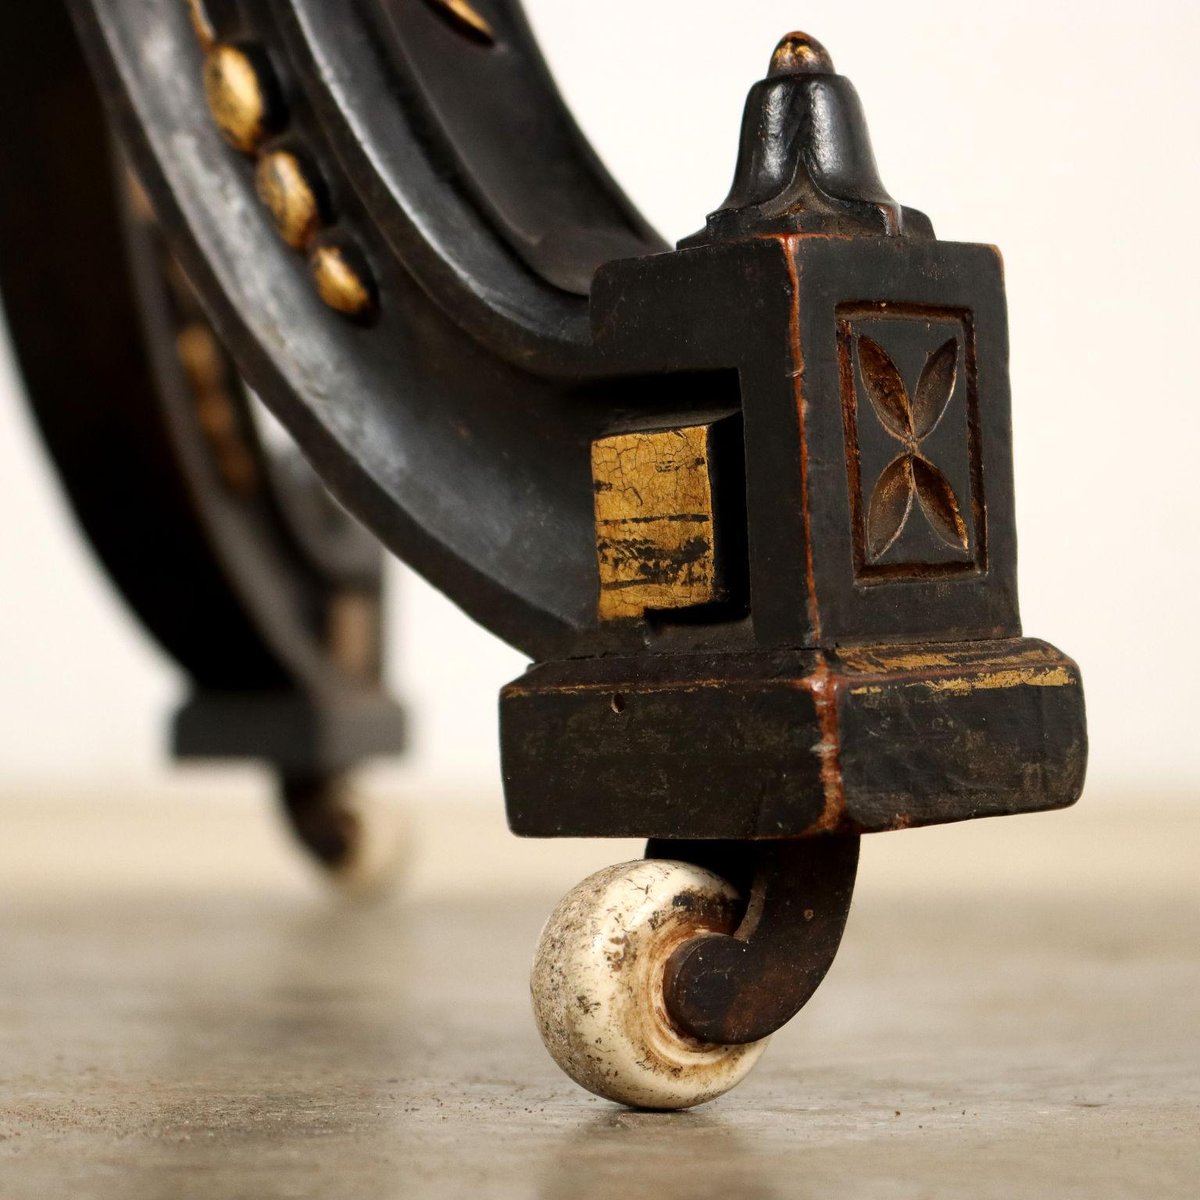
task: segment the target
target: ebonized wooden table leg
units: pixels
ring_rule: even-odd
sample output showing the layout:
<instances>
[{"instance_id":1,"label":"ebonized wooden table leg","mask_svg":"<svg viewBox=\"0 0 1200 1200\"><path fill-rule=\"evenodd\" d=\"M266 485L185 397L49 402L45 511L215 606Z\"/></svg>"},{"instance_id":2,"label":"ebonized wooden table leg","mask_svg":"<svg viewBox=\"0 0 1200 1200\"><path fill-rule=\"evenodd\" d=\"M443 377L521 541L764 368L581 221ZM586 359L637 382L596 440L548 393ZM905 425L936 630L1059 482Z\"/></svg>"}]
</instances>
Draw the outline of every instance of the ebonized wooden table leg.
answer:
<instances>
[{"instance_id":1,"label":"ebonized wooden table leg","mask_svg":"<svg viewBox=\"0 0 1200 1200\"><path fill-rule=\"evenodd\" d=\"M824 976L843 932L862 834L1070 805L1082 791L1087 749L1081 673L1060 650L1023 635L1017 604L1006 300L995 248L939 241L927 216L892 199L878 176L859 96L813 37L785 35L747 99L732 189L701 229L672 248L647 225L600 165L557 93L517 0L70 0L78 41L58 4L22 5L0 46L0 98L10 114L0 204L0 286L37 417L82 523L111 577L195 687L173 726L178 755L257 757L273 765L296 834L335 873L361 874L363 817L344 785L355 762L400 747L403 721L381 686L380 556L363 527L535 664L501 692L500 731L509 826L520 836L648 837L649 857L595 874L564 898L541 936L533 976L535 1013L549 1051L582 1086L630 1105L685 1108L734 1087ZM272 453L262 412L285 428L297 455ZM113 187L108 130L121 142L121 188ZM121 200L126 169L138 180L132 210Z\"/></svg>"},{"instance_id":2,"label":"ebonized wooden table leg","mask_svg":"<svg viewBox=\"0 0 1200 1200\"><path fill-rule=\"evenodd\" d=\"M249 757L274 765L281 781L281 811L315 859L339 882L361 884L386 874L384 849L392 836L352 793L347 772L368 755L395 753L403 746L403 714L382 690L382 557L377 543L334 502L308 463L266 421L162 233L151 200L114 147L108 124L67 14L59 4L25 8L0 48L0 101L14 115L3 140L4 185L0 190L0 287L34 415L80 524L113 582L150 633L189 678L191 695L175 718L173 748L180 757Z\"/></svg>"}]
</instances>

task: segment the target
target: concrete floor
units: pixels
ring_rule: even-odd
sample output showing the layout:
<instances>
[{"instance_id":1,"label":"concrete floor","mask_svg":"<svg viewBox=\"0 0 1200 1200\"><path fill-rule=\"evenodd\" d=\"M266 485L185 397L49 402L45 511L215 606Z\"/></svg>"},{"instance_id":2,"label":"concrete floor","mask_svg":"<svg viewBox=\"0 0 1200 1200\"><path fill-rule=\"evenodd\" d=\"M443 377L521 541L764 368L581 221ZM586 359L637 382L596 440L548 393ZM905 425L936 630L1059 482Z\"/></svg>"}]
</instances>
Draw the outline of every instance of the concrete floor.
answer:
<instances>
[{"instance_id":1,"label":"concrete floor","mask_svg":"<svg viewBox=\"0 0 1200 1200\"><path fill-rule=\"evenodd\" d=\"M755 1074L729 1097L684 1115L633 1114L584 1094L561 1076L542 1050L528 1014L526 971L530 950L551 902L585 870L622 857L629 847L510 845L495 819L451 812L418 852L412 890L396 905L366 909L334 903L310 883L258 808L115 805L0 803L7 830L0 856L0 1197L33 1198L493 1197L765 1200L769 1198L1188 1198L1200 1195L1200 894L1195 882L1200 820L1187 808L1153 825L1143 812L1089 819L1083 811L875 839L865 848L860 895L838 963L804 1015L777 1037ZM506 879L495 863L504 857L547 866Z\"/></svg>"}]
</instances>

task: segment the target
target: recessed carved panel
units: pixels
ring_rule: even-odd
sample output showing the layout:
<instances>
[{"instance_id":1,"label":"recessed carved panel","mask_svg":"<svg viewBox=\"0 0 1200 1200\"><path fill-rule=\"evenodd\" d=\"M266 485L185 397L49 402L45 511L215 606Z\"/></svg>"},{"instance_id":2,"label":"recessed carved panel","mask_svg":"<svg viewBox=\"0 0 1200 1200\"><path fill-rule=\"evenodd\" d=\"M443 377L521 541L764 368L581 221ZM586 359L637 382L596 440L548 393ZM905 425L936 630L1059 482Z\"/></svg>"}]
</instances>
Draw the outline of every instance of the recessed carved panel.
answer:
<instances>
[{"instance_id":1,"label":"recessed carved panel","mask_svg":"<svg viewBox=\"0 0 1200 1200\"><path fill-rule=\"evenodd\" d=\"M856 582L865 583L977 573L986 568L986 525L979 446L974 340L969 312L879 303L838 308L839 355Z\"/></svg>"}]
</instances>

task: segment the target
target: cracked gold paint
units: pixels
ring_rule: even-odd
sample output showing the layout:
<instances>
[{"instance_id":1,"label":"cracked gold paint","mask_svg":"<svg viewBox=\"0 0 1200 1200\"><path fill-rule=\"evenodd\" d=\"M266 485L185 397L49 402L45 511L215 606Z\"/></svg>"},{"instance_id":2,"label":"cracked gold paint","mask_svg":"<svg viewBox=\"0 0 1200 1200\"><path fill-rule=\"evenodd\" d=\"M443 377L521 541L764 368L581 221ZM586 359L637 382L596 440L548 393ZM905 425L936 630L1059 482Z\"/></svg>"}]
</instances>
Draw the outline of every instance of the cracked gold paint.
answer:
<instances>
[{"instance_id":1,"label":"cracked gold paint","mask_svg":"<svg viewBox=\"0 0 1200 1200\"><path fill-rule=\"evenodd\" d=\"M968 694L975 691L1005 689L1022 686L1043 687L1063 687L1071 684L1073 678L1064 666L1048 669L1023 669L1003 670L968 678L959 677L946 679L935 679L923 681L923 685L931 690L949 692L955 694Z\"/></svg>"},{"instance_id":2,"label":"cracked gold paint","mask_svg":"<svg viewBox=\"0 0 1200 1200\"><path fill-rule=\"evenodd\" d=\"M693 426L662 431L627 433L594 441L591 456L595 501L596 541L600 583L598 613L602 620L640 617L647 609L673 609L709 603L720 598L715 547L709 426Z\"/></svg>"},{"instance_id":3,"label":"cracked gold paint","mask_svg":"<svg viewBox=\"0 0 1200 1200\"><path fill-rule=\"evenodd\" d=\"M1057 665L1059 657L1044 645L1034 644L1013 651L1005 643L962 643L952 646L940 643L935 647L897 649L884 645L840 648L837 656L845 670L861 674L887 673L912 670L923 671L949 667L965 673L973 669L985 669L996 660L1017 666Z\"/></svg>"}]
</instances>

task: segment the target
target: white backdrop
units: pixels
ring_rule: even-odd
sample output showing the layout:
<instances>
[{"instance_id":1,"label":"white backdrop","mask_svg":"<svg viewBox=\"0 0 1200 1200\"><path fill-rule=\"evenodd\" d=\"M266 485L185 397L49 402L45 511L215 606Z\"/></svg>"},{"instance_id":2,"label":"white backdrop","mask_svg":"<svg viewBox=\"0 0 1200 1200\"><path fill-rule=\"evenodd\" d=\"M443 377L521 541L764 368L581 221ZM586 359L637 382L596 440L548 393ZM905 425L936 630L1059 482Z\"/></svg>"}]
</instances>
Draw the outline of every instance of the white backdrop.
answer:
<instances>
[{"instance_id":1,"label":"white backdrop","mask_svg":"<svg viewBox=\"0 0 1200 1200\"><path fill-rule=\"evenodd\" d=\"M1005 251L1009 292L1022 604L1027 633L1052 640L1081 661L1087 689L1093 752L1089 790L1095 799L1135 801L1149 790L1184 794L1200 779L1193 751L1194 691L1200 670L1195 623L1200 516L1194 472L1200 446L1192 340L1200 329L1199 260L1193 210L1200 188L1200 84L1195 66L1200 19L1192 2L965 5L944 0L897 8L895 3L761 0L527 0L527 7L569 101L606 162L654 222L672 238L694 230L728 190L744 90L763 74L777 36L799 26L823 40L863 97L883 178L895 197L928 213L943 238L995 242ZM152 786L165 777L164 718L182 692L179 676L140 632L96 570L78 536L30 427L5 346L0 368L0 786ZM523 660L476 628L428 587L396 568L390 673L413 710L416 740L408 781L493 794L496 784L495 694Z\"/></svg>"}]
</instances>

